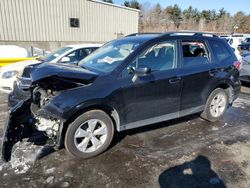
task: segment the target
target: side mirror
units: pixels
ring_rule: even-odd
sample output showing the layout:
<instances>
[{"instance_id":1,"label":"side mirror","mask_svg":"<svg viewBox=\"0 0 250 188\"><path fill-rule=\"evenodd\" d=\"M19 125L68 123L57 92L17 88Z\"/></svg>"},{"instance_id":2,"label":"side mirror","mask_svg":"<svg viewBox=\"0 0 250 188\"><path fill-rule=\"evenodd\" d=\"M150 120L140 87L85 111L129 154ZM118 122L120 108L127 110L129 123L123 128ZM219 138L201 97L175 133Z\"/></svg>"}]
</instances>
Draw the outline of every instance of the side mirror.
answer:
<instances>
[{"instance_id":1,"label":"side mirror","mask_svg":"<svg viewBox=\"0 0 250 188\"><path fill-rule=\"evenodd\" d=\"M63 57L60 62L62 63L66 63L70 62L70 58L68 57Z\"/></svg>"},{"instance_id":2,"label":"side mirror","mask_svg":"<svg viewBox=\"0 0 250 188\"><path fill-rule=\"evenodd\" d=\"M147 67L138 67L137 69L136 67L134 71L135 75L136 75L140 77L141 76L145 76L149 74L150 72L151 74L151 69Z\"/></svg>"},{"instance_id":3,"label":"side mirror","mask_svg":"<svg viewBox=\"0 0 250 188\"><path fill-rule=\"evenodd\" d=\"M140 68L135 68L134 73L134 77L133 75L132 81L135 82L137 81L139 77L142 77L147 75L151 73L151 69L147 67L138 67Z\"/></svg>"}]
</instances>

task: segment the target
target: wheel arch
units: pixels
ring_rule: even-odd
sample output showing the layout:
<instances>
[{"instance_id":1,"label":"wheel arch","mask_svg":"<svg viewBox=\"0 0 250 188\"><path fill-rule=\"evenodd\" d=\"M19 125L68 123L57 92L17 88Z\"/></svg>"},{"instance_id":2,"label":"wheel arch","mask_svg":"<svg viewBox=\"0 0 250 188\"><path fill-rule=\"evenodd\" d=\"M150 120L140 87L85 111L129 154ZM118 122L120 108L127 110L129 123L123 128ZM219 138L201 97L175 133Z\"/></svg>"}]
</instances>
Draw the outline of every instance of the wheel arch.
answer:
<instances>
[{"instance_id":1,"label":"wheel arch","mask_svg":"<svg viewBox=\"0 0 250 188\"><path fill-rule=\"evenodd\" d=\"M228 96L229 102L230 105L233 101L233 97L234 93L233 92L233 88L230 83L224 81L224 82L219 83L213 90L217 88L219 88L224 89Z\"/></svg>"},{"instance_id":2,"label":"wheel arch","mask_svg":"<svg viewBox=\"0 0 250 188\"><path fill-rule=\"evenodd\" d=\"M216 80L211 80L213 81L209 82L203 91L202 96L203 100L203 104L206 104L207 100L210 95L215 89L220 88L225 90L227 95L228 95L229 103L231 104L233 102L233 98L234 92L232 85L230 82L231 81L225 80L220 80L219 82Z\"/></svg>"},{"instance_id":3,"label":"wheel arch","mask_svg":"<svg viewBox=\"0 0 250 188\"><path fill-rule=\"evenodd\" d=\"M58 141L59 142L58 145L60 146L64 145L63 144L66 132L70 124L80 115L91 110L100 110L105 112L111 119L113 123L115 130L119 132L120 130L120 120L119 115L116 109L109 105L101 104L91 104L93 105L85 106L85 107L80 109L71 115L69 119L65 122L62 125L62 127L58 136L59 136Z\"/></svg>"}]
</instances>

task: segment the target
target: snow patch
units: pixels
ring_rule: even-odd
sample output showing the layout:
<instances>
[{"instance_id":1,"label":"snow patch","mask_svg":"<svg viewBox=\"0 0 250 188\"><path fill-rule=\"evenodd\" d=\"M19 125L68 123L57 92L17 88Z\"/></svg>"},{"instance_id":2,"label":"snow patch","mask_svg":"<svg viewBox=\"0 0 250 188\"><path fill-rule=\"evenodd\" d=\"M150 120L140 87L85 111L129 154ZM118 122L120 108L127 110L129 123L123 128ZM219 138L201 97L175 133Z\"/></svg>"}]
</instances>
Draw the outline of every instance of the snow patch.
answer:
<instances>
[{"instance_id":1,"label":"snow patch","mask_svg":"<svg viewBox=\"0 0 250 188\"><path fill-rule=\"evenodd\" d=\"M29 142L17 142L14 146L10 162L11 168L13 168L15 173L17 174L21 174L25 173L33 166L35 161L37 157L41 152L42 150L42 146L36 146L33 144Z\"/></svg>"},{"instance_id":2,"label":"snow patch","mask_svg":"<svg viewBox=\"0 0 250 188\"><path fill-rule=\"evenodd\" d=\"M46 179L46 183L51 184L54 182L54 176L51 176Z\"/></svg>"},{"instance_id":3,"label":"snow patch","mask_svg":"<svg viewBox=\"0 0 250 188\"><path fill-rule=\"evenodd\" d=\"M220 129L216 127L212 127L212 131L216 131Z\"/></svg>"},{"instance_id":4,"label":"snow patch","mask_svg":"<svg viewBox=\"0 0 250 188\"><path fill-rule=\"evenodd\" d=\"M67 182L63 182L61 185L61 187L69 187L71 185Z\"/></svg>"},{"instance_id":5,"label":"snow patch","mask_svg":"<svg viewBox=\"0 0 250 188\"><path fill-rule=\"evenodd\" d=\"M248 106L250 106L250 100L248 99L240 98L236 98L238 99L234 101L233 106L237 108Z\"/></svg>"},{"instance_id":6,"label":"snow patch","mask_svg":"<svg viewBox=\"0 0 250 188\"><path fill-rule=\"evenodd\" d=\"M70 178L74 176L72 172L70 171L69 171L65 173L64 177L70 177Z\"/></svg>"},{"instance_id":7,"label":"snow patch","mask_svg":"<svg viewBox=\"0 0 250 188\"><path fill-rule=\"evenodd\" d=\"M56 168L54 167L50 168L45 170L45 174L53 174L51 173L55 172Z\"/></svg>"}]
</instances>

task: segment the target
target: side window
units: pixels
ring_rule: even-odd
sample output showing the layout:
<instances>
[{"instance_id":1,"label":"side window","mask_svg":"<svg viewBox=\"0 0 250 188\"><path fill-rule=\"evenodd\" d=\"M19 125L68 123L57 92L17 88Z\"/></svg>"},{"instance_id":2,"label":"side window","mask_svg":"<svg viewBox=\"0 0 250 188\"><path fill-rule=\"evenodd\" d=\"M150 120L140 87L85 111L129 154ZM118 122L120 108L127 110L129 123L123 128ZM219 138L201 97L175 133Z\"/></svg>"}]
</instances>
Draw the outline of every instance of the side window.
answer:
<instances>
[{"instance_id":1,"label":"side window","mask_svg":"<svg viewBox=\"0 0 250 188\"><path fill-rule=\"evenodd\" d=\"M77 59L79 61L80 61L91 53L90 48L83 48L85 49L80 49L79 51L79 55Z\"/></svg>"},{"instance_id":2,"label":"side window","mask_svg":"<svg viewBox=\"0 0 250 188\"><path fill-rule=\"evenodd\" d=\"M89 54L96 50L97 49L99 48L97 47L93 47L89 48L85 48L86 52Z\"/></svg>"},{"instance_id":3,"label":"side window","mask_svg":"<svg viewBox=\"0 0 250 188\"><path fill-rule=\"evenodd\" d=\"M87 56L95 50L97 49L95 48L84 48L76 50L65 56L66 58L67 56L70 60L70 63L75 64L73 63L77 63Z\"/></svg>"},{"instance_id":4,"label":"side window","mask_svg":"<svg viewBox=\"0 0 250 188\"><path fill-rule=\"evenodd\" d=\"M206 64L209 64L210 60L209 59L209 54L206 45L207 44L203 41L182 41L183 58L183 62L182 67L189 67L198 66Z\"/></svg>"},{"instance_id":5,"label":"side window","mask_svg":"<svg viewBox=\"0 0 250 188\"><path fill-rule=\"evenodd\" d=\"M81 60L97 49L99 48L96 47L89 47L91 48L87 48L81 49L80 54L81 59L79 60Z\"/></svg>"},{"instance_id":6,"label":"side window","mask_svg":"<svg viewBox=\"0 0 250 188\"><path fill-rule=\"evenodd\" d=\"M210 44L213 51L214 57L215 57L217 62L219 63L231 57L231 54L229 50L225 45L223 42L219 41L212 41L211 39Z\"/></svg>"},{"instance_id":7,"label":"side window","mask_svg":"<svg viewBox=\"0 0 250 188\"><path fill-rule=\"evenodd\" d=\"M128 66L126 70L128 71L126 72L132 73L135 68L142 67L146 67L150 68L152 73L153 72L162 71L172 69L175 67L176 57L176 41L166 41L168 42L164 42L156 44L152 46L139 55L133 62L133 63Z\"/></svg>"},{"instance_id":8,"label":"side window","mask_svg":"<svg viewBox=\"0 0 250 188\"><path fill-rule=\"evenodd\" d=\"M80 53L81 49L77 49L79 50L76 50L72 52L65 56L66 57L67 57L71 60L68 62L73 64L78 62L80 60L78 60L80 57Z\"/></svg>"}]
</instances>

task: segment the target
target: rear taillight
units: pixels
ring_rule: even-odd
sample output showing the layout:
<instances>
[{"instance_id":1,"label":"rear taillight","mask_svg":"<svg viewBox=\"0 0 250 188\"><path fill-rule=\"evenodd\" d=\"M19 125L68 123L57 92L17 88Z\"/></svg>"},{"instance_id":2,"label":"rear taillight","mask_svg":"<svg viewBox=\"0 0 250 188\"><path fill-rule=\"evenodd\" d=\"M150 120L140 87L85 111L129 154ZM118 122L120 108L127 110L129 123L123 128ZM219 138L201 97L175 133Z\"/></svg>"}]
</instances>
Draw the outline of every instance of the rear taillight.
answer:
<instances>
[{"instance_id":1,"label":"rear taillight","mask_svg":"<svg viewBox=\"0 0 250 188\"><path fill-rule=\"evenodd\" d=\"M238 70L241 70L242 66L242 63L240 61L236 61L235 60L234 65Z\"/></svg>"}]
</instances>

